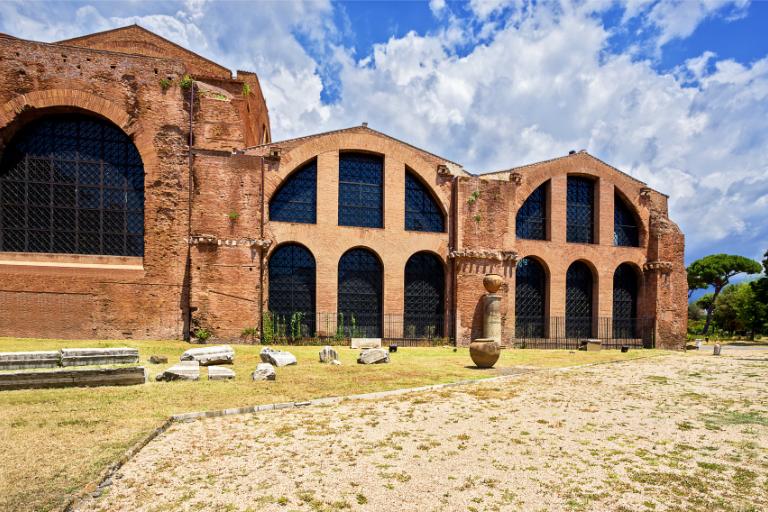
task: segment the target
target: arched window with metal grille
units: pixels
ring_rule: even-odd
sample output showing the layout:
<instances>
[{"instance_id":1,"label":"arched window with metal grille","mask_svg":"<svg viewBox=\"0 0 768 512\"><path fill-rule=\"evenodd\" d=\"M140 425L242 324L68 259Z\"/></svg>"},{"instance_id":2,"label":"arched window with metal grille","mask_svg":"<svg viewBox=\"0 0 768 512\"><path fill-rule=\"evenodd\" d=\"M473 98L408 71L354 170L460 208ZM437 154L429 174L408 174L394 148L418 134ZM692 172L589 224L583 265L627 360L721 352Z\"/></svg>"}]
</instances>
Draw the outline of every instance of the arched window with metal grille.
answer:
<instances>
[{"instance_id":1,"label":"arched window with metal grille","mask_svg":"<svg viewBox=\"0 0 768 512\"><path fill-rule=\"evenodd\" d=\"M441 261L436 255L426 252L419 252L409 258L405 267L404 309L404 338L430 338L442 337L444 320L444 288L445 278L443 265Z\"/></svg>"},{"instance_id":2,"label":"arched window with metal grille","mask_svg":"<svg viewBox=\"0 0 768 512\"><path fill-rule=\"evenodd\" d=\"M269 204L269 221L278 221L315 224L316 220L317 200L317 163L315 159L290 175L273 195Z\"/></svg>"},{"instance_id":3,"label":"arched window with metal grille","mask_svg":"<svg viewBox=\"0 0 768 512\"><path fill-rule=\"evenodd\" d=\"M301 337L314 335L316 280L316 265L314 257L308 249L301 245L293 243L289 243L276 248L269 258L268 269L269 276L268 291L268 305L275 325L290 325L293 320L294 327L293 332ZM301 332L295 332L300 324Z\"/></svg>"},{"instance_id":4,"label":"arched window with metal grille","mask_svg":"<svg viewBox=\"0 0 768 512\"><path fill-rule=\"evenodd\" d=\"M383 170L384 162L381 156L363 153L350 153L344 152L339 155L339 187L338 210L338 225L343 226L354 226L378 228L383 227Z\"/></svg>"},{"instance_id":5,"label":"arched window with metal grille","mask_svg":"<svg viewBox=\"0 0 768 512\"><path fill-rule=\"evenodd\" d=\"M619 193L615 193L614 198L614 245L619 246L639 247L639 229L636 215L629 204Z\"/></svg>"},{"instance_id":6,"label":"arched window with metal grille","mask_svg":"<svg viewBox=\"0 0 768 512\"><path fill-rule=\"evenodd\" d=\"M617 339L635 339L637 332L637 300L639 284L639 274L632 265L624 263L618 266L614 274L613 285L613 336Z\"/></svg>"},{"instance_id":7,"label":"arched window with metal grille","mask_svg":"<svg viewBox=\"0 0 768 512\"><path fill-rule=\"evenodd\" d=\"M594 243L594 195L595 181L588 178L577 176L568 176L567 181L567 241L577 243Z\"/></svg>"},{"instance_id":8,"label":"arched window with metal grille","mask_svg":"<svg viewBox=\"0 0 768 512\"><path fill-rule=\"evenodd\" d=\"M516 219L516 236L521 239L544 240L547 238L547 199L549 187L549 182L547 181L532 192L517 212Z\"/></svg>"},{"instance_id":9,"label":"arched window with metal grille","mask_svg":"<svg viewBox=\"0 0 768 512\"><path fill-rule=\"evenodd\" d=\"M545 323L546 289L546 272L541 263L534 258L527 257L518 262L516 270L515 309L516 320L515 324L516 338L544 338L546 329Z\"/></svg>"},{"instance_id":10,"label":"arched window with metal grille","mask_svg":"<svg viewBox=\"0 0 768 512\"><path fill-rule=\"evenodd\" d=\"M405 229L413 231L438 232L445 232L445 227L444 215L439 205L426 186L414 175L413 171L406 169L405 180Z\"/></svg>"},{"instance_id":11,"label":"arched window with metal grille","mask_svg":"<svg viewBox=\"0 0 768 512\"><path fill-rule=\"evenodd\" d=\"M382 265L379 259L372 251L362 248L356 248L348 251L340 258L338 269L338 300L339 326L348 337L382 337L382 319L383 307L382 303L383 275Z\"/></svg>"},{"instance_id":12,"label":"arched window with metal grille","mask_svg":"<svg viewBox=\"0 0 768 512\"><path fill-rule=\"evenodd\" d=\"M570 338L590 338L593 334L593 273L586 263L577 260L568 268L566 276L566 336Z\"/></svg>"},{"instance_id":13,"label":"arched window with metal grille","mask_svg":"<svg viewBox=\"0 0 768 512\"><path fill-rule=\"evenodd\" d=\"M144 255L144 171L141 156L130 138L115 125L103 119L82 114L69 113L45 116L23 127L7 146L0 164L0 251L139 256Z\"/></svg>"}]
</instances>

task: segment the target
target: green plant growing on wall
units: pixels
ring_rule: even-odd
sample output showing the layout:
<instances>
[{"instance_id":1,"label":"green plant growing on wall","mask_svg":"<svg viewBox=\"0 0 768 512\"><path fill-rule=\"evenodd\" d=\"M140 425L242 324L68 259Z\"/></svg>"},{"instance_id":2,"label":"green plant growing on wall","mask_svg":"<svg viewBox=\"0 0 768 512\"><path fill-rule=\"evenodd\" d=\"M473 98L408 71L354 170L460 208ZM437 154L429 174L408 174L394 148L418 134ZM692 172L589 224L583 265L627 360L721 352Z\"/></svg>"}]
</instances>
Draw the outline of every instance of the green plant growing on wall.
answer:
<instances>
[{"instance_id":1,"label":"green plant growing on wall","mask_svg":"<svg viewBox=\"0 0 768 512\"><path fill-rule=\"evenodd\" d=\"M195 337L198 341L202 343L206 343L207 341L212 335L211 331L205 328L198 328L195 332Z\"/></svg>"},{"instance_id":2,"label":"green plant growing on wall","mask_svg":"<svg viewBox=\"0 0 768 512\"><path fill-rule=\"evenodd\" d=\"M234 222L238 220L240 214L234 211L232 211L227 214L227 215L230 221Z\"/></svg>"},{"instance_id":3,"label":"green plant growing on wall","mask_svg":"<svg viewBox=\"0 0 768 512\"><path fill-rule=\"evenodd\" d=\"M344 317L343 313L338 313L337 324L335 339L336 341L340 341L345 338L344 333Z\"/></svg>"},{"instance_id":4,"label":"green plant growing on wall","mask_svg":"<svg viewBox=\"0 0 768 512\"><path fill-rule=\"evenodd\" d=\"M274 325L272 315L269 311L264 311L262 318L262 344L271 344L274 340Z\"/></svg>"},{"instance_id":5,"label":"green plant growing on wall","mask_svg":"<svg viewBox=\"0 0 768 512\"><path fill-rule=\"evenodd\" d=\"M467 200L467 204L470 206L474 205L480 197L481 193L477 190L472 192Z\"/></svg>"},{"instance_id":6,"label":"green plant growing on wall","mask_svg":"<svg viewBox=\"0 0 768 512\"><path fill-rule=\"evenodd\" d=\"M473 216L473 218L476 223L480 223L482 219L482 216L479 214L477 214Z\"/></svg>"},{"instance_id":7,"label":"green plant growing on wall","mask_svg":"<svg viewBox=\"0 0 768 512\"><path fill-rule=\"evenodd\" d=\"M159 84L162 90L165 91L169 89L172 84L171 80L167 78L162 78L164 79L160 79Z\"/></svg>"},{"instance_id":8,"label":"green plant growing on wall","mask_svg":"<svg viewBox=\"0 0 768 512\"><path fill-rule=\"evenodd\" d=\"M242 94L243 96L247 96L250 94L251 90L250 85L247 83L243 83L242 90Z\"/></svg>"},{"instance_id":9,"label":"green plant growing on wall","mask_svg":"<svg viewBox=\"0 0 768 512\"><path fill-rule=\"evenodd\" d=\"M247 327L242 330L241 334L241 338L249 341L252 343L257 339L258 335L258 329L255 327Z\"/></svg>"},{"instance_id":10,"label":"green plant growing on wall","mask_svg":"<svg viewBox=\"0 0 768 512\"><path fill-rule=\"evenodd\" d=\"M187 74L185 74L182 78L180 82L180 87L185 90L191 88L194 82L194 80Z\"/></svg>"},{"instance_id":11,"label":"green plant growing on wall","mask_svg":"<svg viewBox=\"0 0 768 512\"><path fill-rule=\"evenodd\" d=\"M290 322L291 332L291 339L295 340L302 338L302 326L303 312L294 312L291 316Z\"/></svg>"}]
</instances>

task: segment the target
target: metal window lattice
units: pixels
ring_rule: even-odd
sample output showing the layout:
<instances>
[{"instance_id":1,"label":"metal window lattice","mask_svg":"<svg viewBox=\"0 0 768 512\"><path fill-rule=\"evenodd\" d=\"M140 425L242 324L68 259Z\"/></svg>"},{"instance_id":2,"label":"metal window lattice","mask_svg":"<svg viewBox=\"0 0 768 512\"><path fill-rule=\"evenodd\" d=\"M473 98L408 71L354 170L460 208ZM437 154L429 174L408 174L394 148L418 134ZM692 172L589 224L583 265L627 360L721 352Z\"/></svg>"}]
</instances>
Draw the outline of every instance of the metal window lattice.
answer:
<instances>
[{"instance_id":1,"label":"metal window lattice","mask_svg":"<svg viewBox=\"0 0 768 512\"><path fill-rule=\"evenodd\" d=\"M442 263L435 255L427 253L418 253L410 257L405 267L404 331L404 337L415 338L425 337L432 338L442 334L444 313L444 272Z\"/></svg>"},{"instance_id":2,"label":"metal window lattice","mask_svg":"<svg viewBox=\"0 0 768 512\"><path fill-rule=\"evenodd\" d=\"M339 262L338 273L338 311L344 324L352 337L381 337L382 329L382 301L383 273L381 264L376 256L366 249L352 249L344 254Z\"/></svg>"},{"instance_id":3,"label":"metal window lattice","mask_svg":"<svg viewBox=\"0 0 768 512\"><path fill-rule=\"evenodd\" d=\"M521 239L546 240L546 210L547 184L545 183L532 192L518 211L516 218L516 236Z\"/></svg>"},{"instance_id":4,"label":"metal window lattice","mask_svg":"<svg viewBox=\"0 0 768 512\"><path fill-rule=\"evenodd\" d=\"M613 333L615 338L634 338L636 333L637 302L638 284L638 276L634 269L628 265L622 264L617 269L614 274L613 289Z\"/></svg>"},{"instance_id":5,"label":"metal window lattice","mask_svg":"<svg viewBox=\"0 0 768 512\"><path fill-rule=\"evenodd\" d=\"M515 305L516 325L516 338L543 338L545 334L545 295L546 275L544 269L538 261L530 258L526 258L517 263L516 276Z\"/></svg>"},{"instance_id":6,"label":"metal window lattice","mask_svg":"<svg viewBox=\"0 0 768 512\"><path fill-rule=\"evenodd\" d=\"M41 252L138 256L143 256L144 202L144 172L140 155L131 140L115 126L103 120L77 114L47 116L28 125L14 138L4 152L0 168L0 251L15 252Z\"/></svg>"},{"instance_id":7,"label":"metal window lattice","mask_svg":"<svg viewBox=\"0 0 768 512\"><path fill-rule=\"evenodd\" d=\"M567 180L567 241L579 243L594 243L594 181L585 178L569 176Z\"/></svg>"},{"instance_id":8,"label":"metal window lattice","mask_svg":"<svg viewBox=\"0 0 768 512\"><path fill-rule=\"evenodd\" d=\"M592 336L592 310L593 276L587 265L581 262L575 262L569 267L566 277L566 336L573 337L588 338Z\"/></svg>"},{"instance_id":9,"label":"metal window lattice","mask_svg":"<svg viewBox=\"0 0 768 512\"><path fill-rule=\"evenodd\" d=\"M614 244L618 246L628 246L635 247L639 246L639 231L636 217L630 207L620 195L615 194L614 203Z\"/></svg>"},{"instance_id":10,"label":"metal window lattice","mask_svg":"<svg viewBox=\"0 0 768 512\"><path fill-rule=\"evenodd\" d=\"M383 158L374 155L351 153L341 153L339 160L339 181L338 224L344 226L355 226L379 228L383 227Z\"/></svg>"},{"instance_id":11,"label":"metal window lattice","mask_svg":"<svg viewBox=\"0 0 768 512\"><path fill-rule=\"evenodd\" d=\"M295 222L316 224L317 188L317 168L316 161L313 161L291 175L273 196L269 205L269 217L271 221Z\"/></svg>"},{"instance_id":12,"label":"metal window lattice","mask_svg":"<svg viewBox=\"0 0 768 512\"><path fill-rule=\"evenodd\" d=\"M315 301L316 267L314 257L306 248L297 244L287 244L276 249L270 257L268 266L269 280L269 296L268 305L274 323L284 325L294 325L294 331L297 324L301 326L300 333L292 332L292 334L311 335L315 332Z\"/></svg>"},{"instance_id":13,"label":"metal window lattice","mask_svg":"<svg viewBox=\"0 0 768 512\"><path fill-rule=\"evenodd\" d=\"M445 230L443 214L438 204L432 196L425 185L420 182L410 171L407 171L405 177L405 230L432 232L444 232Z\"/></svg>"}]
</instances>

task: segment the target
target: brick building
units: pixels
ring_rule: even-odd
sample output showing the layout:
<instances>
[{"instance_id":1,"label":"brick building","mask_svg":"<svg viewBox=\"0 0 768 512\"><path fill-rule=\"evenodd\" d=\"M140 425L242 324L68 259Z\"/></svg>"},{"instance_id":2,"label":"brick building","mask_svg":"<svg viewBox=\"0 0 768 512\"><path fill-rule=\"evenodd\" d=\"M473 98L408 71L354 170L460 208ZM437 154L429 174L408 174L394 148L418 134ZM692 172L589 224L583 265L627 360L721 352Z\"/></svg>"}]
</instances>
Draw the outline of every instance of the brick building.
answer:
<instances>
[{"instance_id":1,"label":"brick building","mask_svg":"<svg viewBox=\"0 0 768 512\"><path fill-rule=\"evenodd\" d=\"M594 336L610 342L680 347L686 330L686 289L683 234L667 216L667 197L583 151L522 167L476 176L458 164L364 126L271 143L268 110L255 73L231 71L135 25L52 44L0 37L0 336L77 338L184 338L202 328L221 339L237 339L246 327L264 328L264 336L380 336L396 339L454 338L461 345L480 335L484 274L502 274L502 330L504 343L542 344Z\"/></svg>"}]
</instances>

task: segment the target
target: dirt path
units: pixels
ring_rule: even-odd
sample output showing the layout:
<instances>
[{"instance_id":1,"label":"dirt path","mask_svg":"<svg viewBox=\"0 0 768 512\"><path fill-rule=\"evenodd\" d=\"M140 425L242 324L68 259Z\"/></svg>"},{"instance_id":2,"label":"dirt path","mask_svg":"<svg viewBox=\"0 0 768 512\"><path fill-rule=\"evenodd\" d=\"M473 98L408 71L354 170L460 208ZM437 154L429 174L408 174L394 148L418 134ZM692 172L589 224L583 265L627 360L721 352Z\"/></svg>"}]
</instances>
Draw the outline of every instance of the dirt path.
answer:
<instances>
[{"instance_id":1,"label":"dirt path","mask_svg":"<svg viewBox=\"0 0 768 512\"><path fill-rule=\"evenodd\" d=\"M768 351L741 351L720 357L683 355L532 374L501 383L488 383L375 401L350 401L337 405L214 419L175 425L120 470L107 494L81 505L80 510L122 511L199 510L367 510L371 511L520 510L626 510L768 510Z\"/></svg>"}]
</instances>

